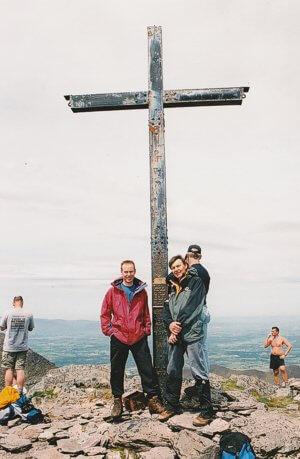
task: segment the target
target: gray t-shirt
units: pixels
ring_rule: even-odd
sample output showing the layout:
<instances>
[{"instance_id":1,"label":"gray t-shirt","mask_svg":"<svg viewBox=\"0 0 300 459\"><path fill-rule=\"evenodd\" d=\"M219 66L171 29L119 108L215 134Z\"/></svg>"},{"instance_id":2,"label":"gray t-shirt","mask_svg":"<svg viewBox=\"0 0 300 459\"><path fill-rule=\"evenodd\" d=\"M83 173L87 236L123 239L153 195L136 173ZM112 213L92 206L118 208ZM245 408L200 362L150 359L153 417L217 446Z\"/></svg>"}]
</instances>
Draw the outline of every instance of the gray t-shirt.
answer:
<instances>
[{"instance_id":1,"label":"gray t-shirt","mask_svg":"<svg viewBox=\"0 0 300 459\"><path fill-rule=\"evenodd\" d=\"M33 315L29 312L23 310L23 309L18 308L7 311L3 314L1 318L0 327L4 327L6 330L3 348L3 351L8 352L13 352L28 351L28 331L33 331L34 325Z\"/></svg>"}]
</instances>

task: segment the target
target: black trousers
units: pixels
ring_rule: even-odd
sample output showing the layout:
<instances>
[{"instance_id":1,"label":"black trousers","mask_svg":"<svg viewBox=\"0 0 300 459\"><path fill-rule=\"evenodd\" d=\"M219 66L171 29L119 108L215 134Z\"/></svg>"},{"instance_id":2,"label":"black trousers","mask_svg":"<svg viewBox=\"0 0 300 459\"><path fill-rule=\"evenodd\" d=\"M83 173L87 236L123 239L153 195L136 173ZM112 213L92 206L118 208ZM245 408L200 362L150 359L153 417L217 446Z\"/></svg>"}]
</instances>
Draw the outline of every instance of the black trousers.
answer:
<instances>
[{"instance_id":1,"label":"black trousers","mask_svg":"<svg viewBox=\"0 0 300 459\"><path fill-rule=\"evenodd\" d=\"M152 364L152 360L146 336L145 338L132 345L128 345L121 342L112 334L110 345L111 374L110 381L114 397L120 397L124 392L124 379L125 367L129 352L131 351L141 378L141 382L144 393L146 393L148 399L159 394L157 378Z\"/></svg>"}]
</instances>

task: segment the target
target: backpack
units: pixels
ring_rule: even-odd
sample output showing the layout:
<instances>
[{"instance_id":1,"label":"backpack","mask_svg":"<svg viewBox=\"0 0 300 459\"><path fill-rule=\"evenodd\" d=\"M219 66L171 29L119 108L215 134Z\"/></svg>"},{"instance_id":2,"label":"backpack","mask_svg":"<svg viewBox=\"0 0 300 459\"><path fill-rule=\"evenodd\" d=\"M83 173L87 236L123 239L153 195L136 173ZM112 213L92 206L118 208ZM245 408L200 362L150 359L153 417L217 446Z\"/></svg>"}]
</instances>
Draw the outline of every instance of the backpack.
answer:
<instances>
[{"instance_id":1,"label":"backpack","mask_svg":"<svg viewBox=\"0 0 300 459\"><path fill-rule=\"evenodd\" d=\"M2 409L0 409L0 425L7 425L8 421L14 418L15 416L15 412L13 407L11 406L13 405L8 405L8 406Z\"/></svg>"},{"instance_id":2,"label":"backpack","mask_svg":"<svg viewBox=\"0 0 300 459\"><path fill-rule=\"evenodd\" d=\"M220 459L231 459L235 458L240 459L253 459L256 457L253 449L251 445L249 437L239 432L231 432L223 435L220 441Z\"/></svg>"},{"instance_id":3,"label":"backpack","mask_svg":"<svg viewBox=\"0 0 300 459\"><path fill-rule=\"evenodd\" d=\"M15 415L21 417L22 420L31 424L37 424L43 422L44 418L44 417L41 411L35 407L27 396L23 395L15 402L11 405L15 411Z\"/></svg>"},{"instance_id":4,"label":"backpack","mask_svg":"<svg viewBox=\"0 0 300 459\"><path fill-rule=\"evenodd\" d=\"M1 409L9 405L19 399L20 396L18 390L10 386L6 386L8 387L3 388L1 392L0 393L0 409Z\"/></svg>"}]
</instances>

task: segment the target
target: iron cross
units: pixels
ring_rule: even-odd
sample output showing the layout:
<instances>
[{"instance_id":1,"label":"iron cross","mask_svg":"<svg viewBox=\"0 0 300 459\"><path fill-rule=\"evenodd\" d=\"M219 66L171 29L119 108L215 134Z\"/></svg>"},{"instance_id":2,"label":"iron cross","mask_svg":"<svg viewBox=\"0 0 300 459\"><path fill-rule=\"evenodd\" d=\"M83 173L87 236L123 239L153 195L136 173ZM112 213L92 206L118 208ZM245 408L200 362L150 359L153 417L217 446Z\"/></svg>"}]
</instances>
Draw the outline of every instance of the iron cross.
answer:
<instances>
[{"instance_id":1,"label":"iron cross","mask_svg":"<svg viewBox=\"0 0 300 459\"><path fill-rule=\"evenodd\" d=\"M150 163L150 200L151 222L151 251L152 285L153 339L153 353L154 363L159 379L161 387L163 387L166 375L166 334L162 320L162 308L167 295L167 287L165 281L168 271L167 207L166 202L166 176L164 130L164 107L208 106L215 105L241 105L246 93L250 87L238 87L215 89L163 90L162 59L162 27L152 26L148 29L148 91L113 93L64 96L73 112L84 112L110 110L149 109L149 141Z\"/></svg>"}]
</instances>

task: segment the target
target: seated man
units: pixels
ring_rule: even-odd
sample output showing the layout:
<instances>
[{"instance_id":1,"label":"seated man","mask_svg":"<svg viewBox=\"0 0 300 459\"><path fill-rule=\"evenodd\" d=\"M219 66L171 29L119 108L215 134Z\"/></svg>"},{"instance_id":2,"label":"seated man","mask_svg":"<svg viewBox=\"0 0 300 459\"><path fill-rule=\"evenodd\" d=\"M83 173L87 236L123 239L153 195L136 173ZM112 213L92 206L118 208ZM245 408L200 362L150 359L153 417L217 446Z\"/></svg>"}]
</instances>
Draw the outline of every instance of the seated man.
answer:
<instances>
[{"instance_id":1,"label":"seated man","mask_svg":"<svg viewBox=\"0 0 300 459\"><path fill-rule=\"evenodd\" d=\"M172 287L168 301L164 304L163 320L170 334L168 340L168 357L167 378L165 400L166 398L166 410L158 417L161 422L165 421L174 415L180 412L180 406L179 402L180 398L182 382L182 372L184 364L184 354L187 353L190 361L191 371L195 381L200 404L200 413L192 423L196 426L202 426L207 424L212 420L213 414L213 410L211 399L209 377L203 351L203 323L201 316L205 302L206 290L202 281L198 275L197 270L193 268L188 269L188 265L180 254L171 258L169 266L172 271L174 278L170 280Z\"/></svg>"}]
</instances>

